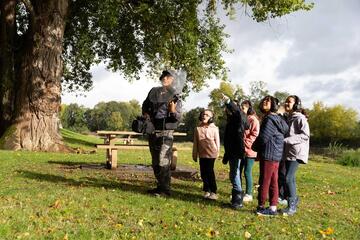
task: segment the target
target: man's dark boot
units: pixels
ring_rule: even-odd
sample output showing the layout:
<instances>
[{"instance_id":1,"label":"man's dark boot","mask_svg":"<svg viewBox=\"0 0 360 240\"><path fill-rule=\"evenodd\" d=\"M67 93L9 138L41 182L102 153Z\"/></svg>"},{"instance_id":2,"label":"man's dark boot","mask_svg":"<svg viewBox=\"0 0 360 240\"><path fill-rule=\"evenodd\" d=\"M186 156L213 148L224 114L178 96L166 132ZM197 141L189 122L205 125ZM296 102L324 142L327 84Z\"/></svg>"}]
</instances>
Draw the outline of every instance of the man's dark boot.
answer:
<instances>
[{"instance_id":1,"label":"man's dark boot","mask_svg":"<svg viewBox=\"0 0 360 240\"><path fill-rule=\"evenodd\" d=\"M232 189L232 193L231 206L233 209L239 209L243 207L243 192L241 191L239 191Z\"/></svg>"},{"instance_id":2,"label":"man's dark boot","mask_svg":"<svg viewBox=\"0 0 360 240\"><path fill-rule=\"evenodd\" d=\"M161 191L162 195L170 196L171 195L170 190L170 185L171 177L170 166L163 166L165 167L160 167L159 182L159 187Z\"/></svg>"},{"instance_id":3,"label":"man's dark boot","mask_svg":"<svg viewBox=\"0 0 360 240\"><path fill-rule=\"evenodd\" d=\"M288 200L288 206L284 211L283 209L283 214L286 215L290 215L290 216L295 214L297 210L297 208L298 198L296 197L289 197Z\"/></svg>"}]
</instances>

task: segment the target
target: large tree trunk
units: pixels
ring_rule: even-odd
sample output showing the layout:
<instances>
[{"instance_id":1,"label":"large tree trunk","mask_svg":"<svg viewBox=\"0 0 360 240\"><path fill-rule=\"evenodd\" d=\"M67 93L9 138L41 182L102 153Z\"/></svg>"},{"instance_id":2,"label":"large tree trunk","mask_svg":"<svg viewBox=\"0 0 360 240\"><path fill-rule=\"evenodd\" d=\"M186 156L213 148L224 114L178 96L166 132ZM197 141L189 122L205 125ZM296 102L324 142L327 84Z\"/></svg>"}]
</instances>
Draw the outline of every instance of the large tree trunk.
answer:
<instances>
[{"instance_id":1,"label":"large tree trunk","mask_svg":"<svg viewBox=\"0 0 360 240\"><path fill-rule=\"evenodd\" d=\"M0 137L11 122L13 110L14 97L14 93L13 93L15 77L14 76L14 52L13 45L14 47L15 21L15 14L16 0L8 0L0 2Z\"/></svg>"},{"instance_id":2,"label":"large tree trunk","mask_svg":"<svg viewBox=\"0 0 360 240\"><path fill-rule=\"evenodd\" d=\"M17 150L21 149L41 151L61 151L66 149L62 143L62 139L59 133L59 112L61 101L61 79L63 66L63 62L61 58L63 37L65 26L65 21L68 5L68 0L28 0L24 2L30 14L29 27L20 50L15 55L15 96L13 102L14 111L11 120L11 124L6 129L0 142L3 148Z\"/></svg>"}]
</instances>

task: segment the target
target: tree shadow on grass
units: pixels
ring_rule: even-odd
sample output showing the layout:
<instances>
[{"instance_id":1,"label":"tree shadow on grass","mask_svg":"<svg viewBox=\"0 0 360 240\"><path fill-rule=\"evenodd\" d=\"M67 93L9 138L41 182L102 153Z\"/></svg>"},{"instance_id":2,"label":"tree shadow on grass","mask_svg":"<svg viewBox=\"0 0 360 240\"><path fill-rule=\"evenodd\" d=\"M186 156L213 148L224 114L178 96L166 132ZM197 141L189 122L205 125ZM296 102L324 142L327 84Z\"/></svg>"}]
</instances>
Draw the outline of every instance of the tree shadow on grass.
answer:
<instances>
[{"instance_id":1,"label":"tree shadow on grass","mask_svg":"<svg viewBox=\"0 0 360 240\"><path fill-rule=\"evenodd\" d=\"M112 173L122 182L138 182L138 184L143 184L149 182L155 182L153 175L153 170L151 169L147 172L143 172L142 174L149 174L153 177L149 178L149 177L142 178L142 180L134 179L134 175L141 173L141 171L130 172L124 172L120 170L121 166L131 166L131 165L135 166L151 168L152 165L136 164L123 164L119 165L118 169L109 171L105 163L100 162L96 163L69 161L48 161L48 163L53 164L64 165L66 169L71 169L94 170L105 170L106 173ZM187 184L182 183L181 181L188 182L196 182L202 185L201 179L195 176L186 177L182 177L180 174L176 174L172 173L172 178L177 180L171 182L172 188L177 189L184 189L188 190L195 191L202 193L202 188L198 186ZM220 194L224 195L231 194L227 192L221 191Z\"/></svg>"},{"instance_id":2,"label":"tree shadow on grass","mask_svg":"<svg viewBox=\"0 0 360 240\"><path fill-rule=\"evenodd\" d=\"M146 182L138 180L134 180L130 183L127 181L114 181L102 178L86 177L81 178L77 179L68 178L60 175L56 175L47 173L42 173L30 171L20 170L16 172L25 178L32 179L40 181L44 181L57 184L63 184L71 186L80 187L92 187L110 189L121 189L122 191L126 191L134 193L146 195L151 196L146 192L149 190L149 186L145 186ZM171 192L171 196L166 197L169 198L189 202L193 202L197 203L202 202L207 205L217 206L221 208L227 208L223 202L219 201L204 201L201 196L201 195L190 192L185 192L189 190L189 188L187 185L183 185L175 184Z\"/></svg>"},{"instance_id":3,"label":"tree shadow on grass","mask_svg":"<svg viewBox=\"0 0 360 240\"><path fill-rule=\"evenodd\" d=\"M91 162L93 163L85 162L67 161L48 161L49 164L55 164L67 166L73 168L84 168L97 169L101 169L106 168L106 164L102 162Z\"/></svg>"},{"instance_id":4,"label":"tree shadow on grass","mask_svg":"<svg viewBox=\"0 0 360 240\"><path fill-rule=\"evenodd\" d=\"M97 144L91 141L87 141L82 139L72 138L74 137L68 137L63 135L63 139L66 143L71 144L77 145L81 145L94 148L95 150L95 144Z\"/></svg>"}]
</instances>

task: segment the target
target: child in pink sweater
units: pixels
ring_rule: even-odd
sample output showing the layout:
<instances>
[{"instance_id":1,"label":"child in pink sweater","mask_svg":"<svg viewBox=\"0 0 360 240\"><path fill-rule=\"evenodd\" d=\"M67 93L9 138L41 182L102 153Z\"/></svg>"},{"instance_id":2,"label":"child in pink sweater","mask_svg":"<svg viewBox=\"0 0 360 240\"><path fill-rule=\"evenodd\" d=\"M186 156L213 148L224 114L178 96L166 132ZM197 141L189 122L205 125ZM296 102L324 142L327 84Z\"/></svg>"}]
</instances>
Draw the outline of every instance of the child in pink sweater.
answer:
<instances>
[{"instance_id":1,"label":"child in pink sweater","mask_svg":"<svg viewBox=\"0 0 360 240\"><path fill-rule=\"evenodd\" d=\"M193 149L192 156L193 154L193 159L196 163L198 156L200 159L200 170L201 176L203 183L204 198L213 200L217 199L216 191L217 193L217 188L214 170L214 165L215 159L219 156L220 144L219 130L217 126L213 123L214 115L211 110L206 109L201 112L199 118L200 122L199 126L195 128L194 133Z\"/></svg>"},{"instance_id":2,"label":"child in pink sweater","mask_svg":"<svg viewBox=\"0 0 360 240\"><path fill-rule=\"evenodd\" d=\"M246 193L243 198L243 202L249 202L253 200L252 188L253 184L252 170L255 160L257 156L257 153L251 149L253 143L259 134L260 128L260 124L257 116L255 111L252 106L251 102L248 100L244 100L241 104L242 111L247 114L249 125L249 129L245 130L244 137L245 152L245 156L244 160L240 164L240 175L244 174L246 183Z\"/></svg>"}]
</instances>

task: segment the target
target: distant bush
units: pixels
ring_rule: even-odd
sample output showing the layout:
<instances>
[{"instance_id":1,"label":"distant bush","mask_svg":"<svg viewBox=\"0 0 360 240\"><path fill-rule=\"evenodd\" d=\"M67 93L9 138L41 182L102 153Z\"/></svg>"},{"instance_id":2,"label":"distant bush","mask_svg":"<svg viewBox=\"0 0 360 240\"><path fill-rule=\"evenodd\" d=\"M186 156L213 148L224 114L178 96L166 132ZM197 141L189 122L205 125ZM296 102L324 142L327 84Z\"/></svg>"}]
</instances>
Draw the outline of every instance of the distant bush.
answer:
<instances>
[{"instance_id":1,"label":"distant bush","mask_svg":"<svg viewBox=\"0 0 360 240\"><path fill-rule=\"evenodd\" d=\"M340 157L337 158L337 162L342 165L347 166L349 166L360 167L360 149L356 149L358 150L348 150L342 153Z\"/></svg>"},{"instance_id":2,"label":"distant bush","mask_svg":"<svg viewBox=\"0 0 360 240\"><path fill-rule=\"evenodd\" d=\"M334 158L341 156L347 149L342 143L335 141L330 143L326 149L326 155L327 155Z\"/></svg>"}]
</instances>

